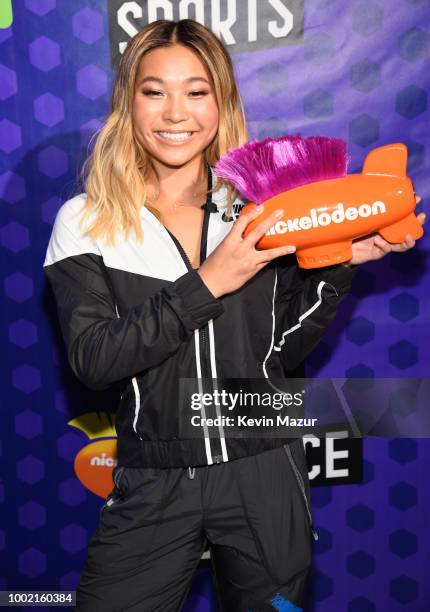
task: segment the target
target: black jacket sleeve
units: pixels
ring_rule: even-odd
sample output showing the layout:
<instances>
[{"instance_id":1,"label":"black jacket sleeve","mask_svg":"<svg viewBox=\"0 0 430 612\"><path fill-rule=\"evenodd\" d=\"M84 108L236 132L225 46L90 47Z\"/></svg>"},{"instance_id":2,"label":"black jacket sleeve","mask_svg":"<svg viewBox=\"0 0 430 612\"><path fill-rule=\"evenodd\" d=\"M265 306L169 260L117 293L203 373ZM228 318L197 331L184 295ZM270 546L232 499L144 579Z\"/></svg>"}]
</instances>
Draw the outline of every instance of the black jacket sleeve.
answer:
<instances>
[{"instance_id":1,"label":"black jacket sleeve","mask_svg":"<svg viewBox=\"0 0 430 612\"><path fill-rule=\"evenodd\" d=\"M182 343L191 337L194 330L204 325L212 318L219 316L224 310L222 303L213 296L195 270L190 271L129 310L125 316L119 316L106 276L103 260L94 243L84 242L67 226L63 217L59 214L56 219L44 265L44 270L54 293L62 334L64 339L71 368L81 382L92 389L104 389L114 383L160 363L174 353Z\"/></svg>"},{"instance_id":2,"label":"black jacket sleeve","mask_svg":"<svg viewBox=\"0 0 430 612\"><path fill-rule=\"evenodd\" d=\"M350 289L352 281L357 271L357 266L347 266L339 264L322 268L307 270L300 269L297 265L288 265L284 262L289 258L280 258L281 263L278 267L278 278L275 305L275 328L273 350L279 353L284 370L293 370L298 367L316 346L334 317L339 304Z\"/></svg>"}]
</instances>

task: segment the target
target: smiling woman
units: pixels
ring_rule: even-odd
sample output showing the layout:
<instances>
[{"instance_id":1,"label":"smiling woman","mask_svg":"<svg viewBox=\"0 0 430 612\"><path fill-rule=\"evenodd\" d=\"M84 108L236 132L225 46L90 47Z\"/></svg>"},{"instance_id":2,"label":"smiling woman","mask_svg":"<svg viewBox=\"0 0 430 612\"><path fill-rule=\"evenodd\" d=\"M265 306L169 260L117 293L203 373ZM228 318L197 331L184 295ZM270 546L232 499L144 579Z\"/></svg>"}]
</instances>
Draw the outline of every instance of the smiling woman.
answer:
<instances>
[{"instance_id":1,"label":"smiling woman","mask_svg":"<svg viewBox=\"0 0 430 612\"><path fill-rule=\"evenodd\" d=\"M200 158L201 151L206 149L217 135L219 117L214 88L210 75L204 65L190 49L177 44L167 48L160 48L147 53L140 62L133 104L133 117L136 133L141 143L152 157L171 165L182 165L196 157Z\"/></svg>"},{"instance_id":2,"label":"smiling woman","mask_svg":"<svg viewBox=\"0 0 430 612\"><path fill-rule=\"evenodd\" d=\"M123 229L127 237L132 230L140 243L144 239L140 219L140 209L143 204L161 219L161 209L168 193L170 206L172 194L177 202L191 203L205 200L207 189L207 166L213 166L221 155L247 141L248 137L241 97L235 80L230 56L215 34L195 21L186 19L179 22L160 20L149 24L130 40L121 59L112 97L111 113L97 137L93 151L84 164L82 174L87 200L83 207L80 226L91 239L104 238L107 244L114 244L118 230ZM226 207L230 214L236 191L230 183L219 178L215 190L227 189Z\"/></svg>"},{"instance_id":3,"label":"smiling woman","mask_svg":"<svg viewBox=\"0 0 430 612\"><path fill-rule=\"evenodd\" d=\"M248 140L243 108L228 53L214 33L193 20L157 21L143 28L129 43L122 57L113 93L112 110L84 167L85 192L64 203L57 216L45 259L45 271L53 287L71 368L83 383L98 390L119 382L122 391L116 419L118 463L113 472L113 489L102 509L100 523L88 546L88 556L77 591L77 611L86 612L129 610L180 611L204 548L210 548L221 610L242 612L251 608L268 609L276 596L300 604L310 559L311 524L306 493L286 459L283 438L229 438L223 425L209 428L212 415L209 410L191 437L184 434L182 419L189 419L187 399L179 403L181 379L192 379L193 391L212 390L223 377L257 378L282 372L282 359L275 355L269 360L277 320L277 335L290 323L283 314L287 304L290 318L302 302L307 309L315 293L315 280L310 281L292 302L274 304L278 275L275 259L290 252L289 246L258 252L254 246L280 216L277 210L248 239L241 238L247 224L260 213L256 211L235 218L243 204L230 184L217 177L213 169L220 156ZM339 290L322 308L322 317L329 319L354 273L343 271L326 274ZM295 282L296 266L279 268L279 288ZM301 468L301 481L306 482L301 441L287 438ZM320 332L313 331L311 340L298 343L309 348ZM293 349L294 358L301 359L306 351Z\"/></svg>"},{"instance_id":4,"label":"smiling woman","mask_svg":"<svg viewBox=\"0 0 430 612\"><path fill-rule=\"evenodd\" d=\"M122 57L113 92L111 111L84 168L85 192L65 202L57 213L43 268L53 288L70 366L77 377L90 388L105 389L118 382L122 392L115 418L118 462L113 472L113 488L100 514L100 522L88 545L88 556L76 594L79 612L117 612L121 610L176 612L182 608L195 569L206 546L210 549L220 609L224 612L282 609L299 611L311 560L311 537L317 537L312 520L306 459L301 438L291 438L284 423L285 437L258 434L229 435L227 422L215 419L222 407L200 407L201 423L189 434L190 405L182 381L190 381L191 393L221 392L223 379L241 379L241 389L247 391L247 381L257 379L270 390L272 378L283 381L316 346L351 285L355 268L336 265L301 274L288 246L259 251L255 245L284 215L277 209L244 236L245 229L262 211L265 205L235 216L244 207L231 185L218 178L213 168L221 156L247 140L243 108L228 53L214 33L193 20L157 21L145 26L129 43Z\"/></svg>"},{"instance_id":5,"label":"smiling woman","mask_svg":"<svg viewBox=\"0 0 430 612\"><path fill-rule=\"evenodd\" d=\"M202 228L203 212L199 205L206 199L207 171L202 162L202 151L206 151L216 137L219 124L219 114L213 81L208 70L195 53L185 46L174 44L172 46L155 49L145 54L140 61L133 101L132 117L136 136L151 159L146 178L147 196L152 210L162 220L164 225L177 237L193 267L197 268L199 264L199 246L201 237L195 228Z\"/></svg>"},{"instance_id":6,"label":"smiling woman","mask_svg":"<svg viewBox=\"0 0 430 612\"><path fill-rule=\"evenodd\" d=\"M152 163L147 178L149 200L162 216L164 223L168 224L167 211L177 204L187 205L200 204L205 200L207 176L201 157L216 137L218 131L219 113L212 79L207 69L195 53L185 46L176 44L170 47L159 48L146 53L140 62L134 95L132 116L136 135L140 143L151 156ZM170 228L176 233L175 228L170 224Z\"/></svg>"}]
</instances>

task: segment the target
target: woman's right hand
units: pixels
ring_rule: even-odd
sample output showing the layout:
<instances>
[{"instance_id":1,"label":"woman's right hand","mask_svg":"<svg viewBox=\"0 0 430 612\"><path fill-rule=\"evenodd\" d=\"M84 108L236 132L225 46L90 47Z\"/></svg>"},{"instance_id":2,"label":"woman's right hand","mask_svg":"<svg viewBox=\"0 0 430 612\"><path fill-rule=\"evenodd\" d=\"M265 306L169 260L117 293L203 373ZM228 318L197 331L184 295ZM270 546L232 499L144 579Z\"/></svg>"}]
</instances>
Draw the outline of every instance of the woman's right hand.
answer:
<instances>
[{"instance_id":1,"label":"woman's right hand","mask_svg":"<svg viewBox=\"0 0 430 612\"><path fill-rule=\"evenodd\" d=\"M236 290L244 284L273 259L283 255L292 253L296 250L293 245L258 251L255 247L256 243L260 240L273 225L283 217L284 213L282 209L276 210L266 219L258 224L244 239L242 235L249 223L262 213L264 206L260 205L239 216L229 233L203 263L198 270L203 281L214 296L216 298Z\"/></svg>"}]
</instances>

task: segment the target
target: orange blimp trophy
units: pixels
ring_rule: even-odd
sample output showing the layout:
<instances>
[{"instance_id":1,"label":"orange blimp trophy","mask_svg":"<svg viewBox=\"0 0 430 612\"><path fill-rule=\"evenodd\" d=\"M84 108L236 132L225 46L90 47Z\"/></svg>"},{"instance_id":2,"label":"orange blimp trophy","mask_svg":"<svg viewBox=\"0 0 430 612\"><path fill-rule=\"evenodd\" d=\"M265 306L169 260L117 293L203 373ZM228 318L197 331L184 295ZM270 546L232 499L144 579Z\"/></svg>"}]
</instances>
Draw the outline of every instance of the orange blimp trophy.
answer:
<instances>
[{"instance_id":1,"label":"orange blimp trophy","mask_svg":"<svg viewBox=\"0 0 430 612\"><path fill-rule=\"evenodd\" d=\"M298 264L303 268L322 267L348 261L352 256L352 240L378 231L384 239L391 243L403 242L407 233L415 240L423 236L423 230L414 213L416 203L412 181L406 176L407 148L403 143L389 144L373 150L367 155L361 173L347 175L348 156L345 142L336 138L288 136L282 138L253 141L230 151L218 161L215 167L217 175L227 179L251 202L244 207L243 213L251 206L264 204L264 211L246 227L245 236L259 223L277 209L283 209L286 213L257 243L258 249L267 249L285 245L295 245Z\"/></svg>"}]
</instances>

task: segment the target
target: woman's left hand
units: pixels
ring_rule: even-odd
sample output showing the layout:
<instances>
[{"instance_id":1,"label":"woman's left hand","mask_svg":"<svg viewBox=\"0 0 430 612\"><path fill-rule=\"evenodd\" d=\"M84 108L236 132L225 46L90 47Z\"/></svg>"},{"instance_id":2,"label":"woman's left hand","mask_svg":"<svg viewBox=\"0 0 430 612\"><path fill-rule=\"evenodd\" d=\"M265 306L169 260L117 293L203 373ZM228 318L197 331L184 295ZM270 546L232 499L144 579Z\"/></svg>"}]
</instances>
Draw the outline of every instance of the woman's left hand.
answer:
<instances>
[{"instance_id":1,"label":"woman's left hand","mask_svg":"<svg viewBox=\"0 0 430 612\"><path fill-rule=\"evenodd\" d=\"M361 239L358 239L352 242L352 257L349 261L345 262L346 265L350 264L355 265L364 263L371 261L380 259L391 252L404 252L409 250L415 246L415 241L410 234L406 234L404 242L394 244L387 242L380 234L376 233ZM423 225L427 214L423 213L417 215L418 221ZM418 203L421 198L417 198Z\"/></svg>"}]
</instances>

